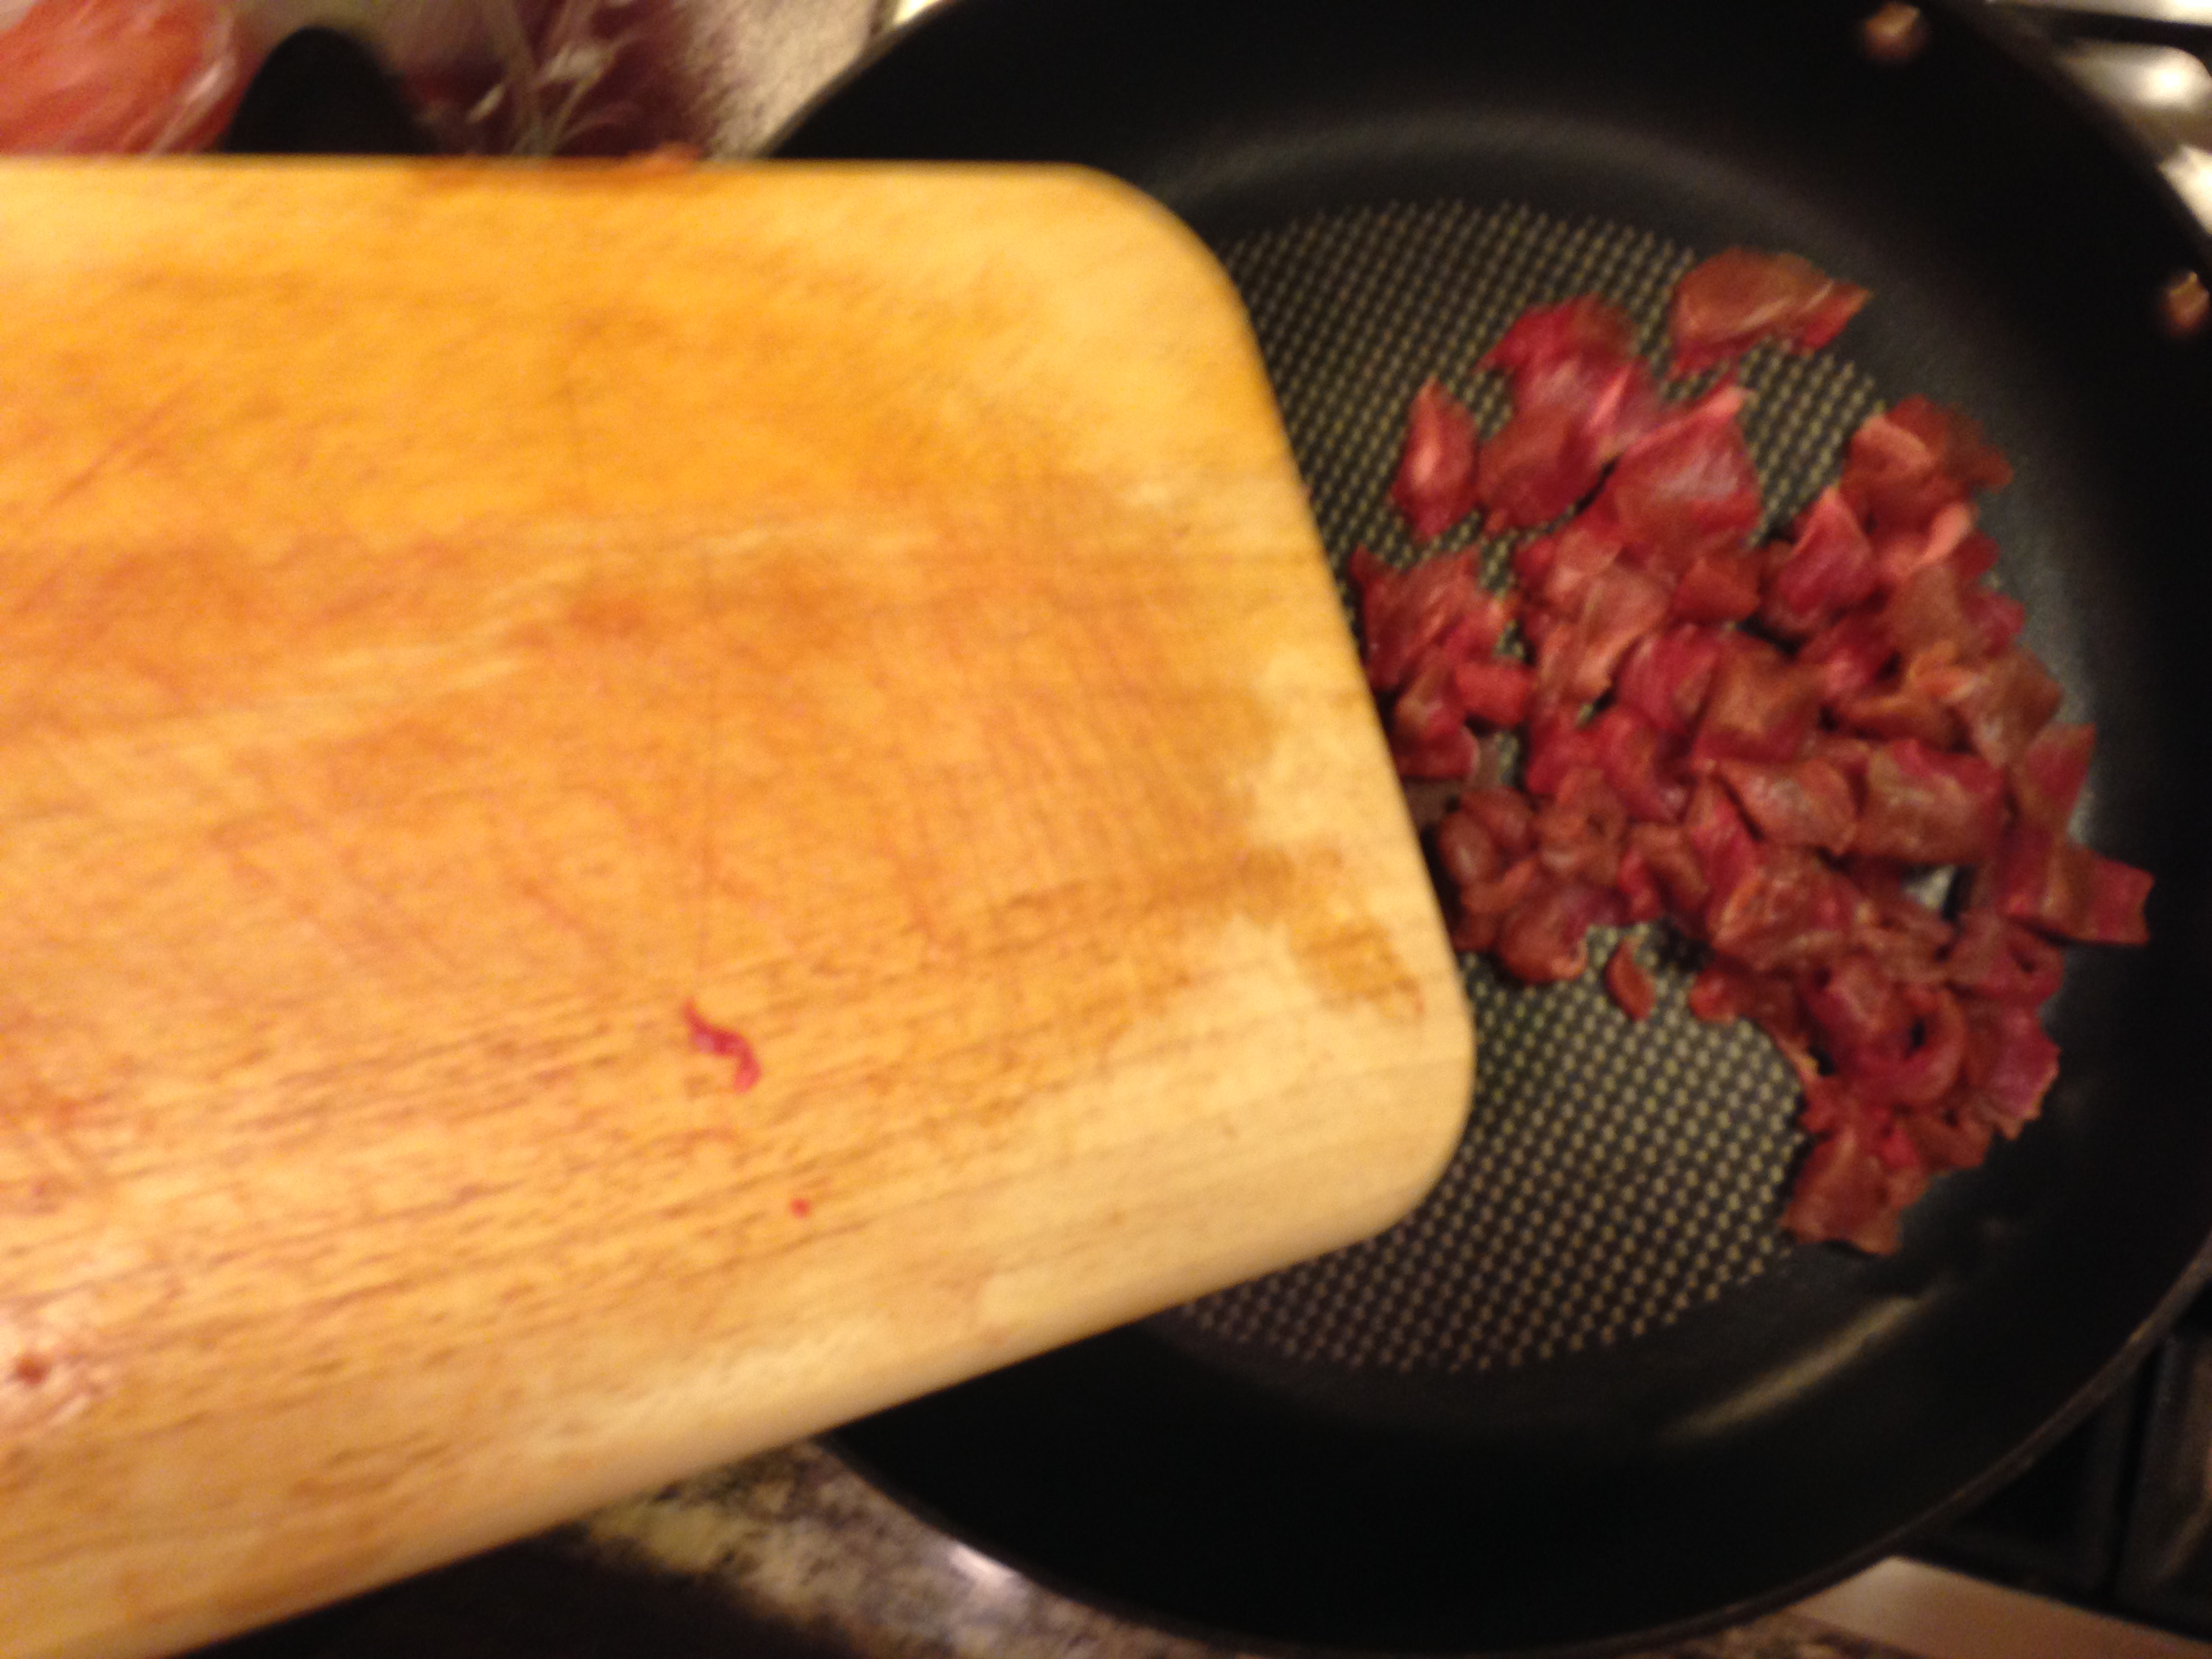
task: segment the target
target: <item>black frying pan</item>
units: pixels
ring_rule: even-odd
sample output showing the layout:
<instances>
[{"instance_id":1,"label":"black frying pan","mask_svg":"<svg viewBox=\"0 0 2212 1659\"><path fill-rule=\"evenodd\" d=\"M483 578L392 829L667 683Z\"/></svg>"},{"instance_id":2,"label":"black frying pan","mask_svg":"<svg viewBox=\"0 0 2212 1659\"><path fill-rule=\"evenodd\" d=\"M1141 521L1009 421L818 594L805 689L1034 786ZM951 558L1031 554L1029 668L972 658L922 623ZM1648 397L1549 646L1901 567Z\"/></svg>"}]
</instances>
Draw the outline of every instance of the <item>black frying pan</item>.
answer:
<instances>
[{"instance_id":1,"label":"black frying pan","mask_svg":"<svg viewBox=\"0 0 2212 1659\"><path fill-rule=\"evenodd\" d=\"M1333 555L1364 538L1404 557L1382 497L1407 393L1435 371L1498 413L1471 361L1522 305L1596 287L1656 329L1668 284L1695 257L1737 243L1795 250L1875 290L1875 302L1824 360L1753 359L1751 434L1772 506L1789 512L1832 471L1843 434L1877 402L1917 390L1982 418L2020 471L1987 514L2038 648L2102 737L2081 835L2157 874L2148 951L2078 951L2049 1020L2066 1060L2043 1123L1918 1206L1893 1259L1783 1246L1772 1223L1797 1148L1788 1080L1753 1034L1692 1027L1671 1000L1656 1029L1628 1034L1588 986L1516 993L1470 965L1486 1073L1461 1158L1419 1215L1382 1241L856 1425L842 1443L861 1464L938 1521L1051 1583L1111 1607L1237 1643L1374 1650L1595 1651L1656 1640L1809 1592L1972 1502L2061 1432L2122 1376L2201 1279L2212 1209L2205 849L2212 667L2212 342L2161 331L2159 294L2212 250L2118 129L1998 20L1965 3L1888 14L1887 54L1866 50L1867 0L954 0L831 93L781 146L792 156L1068 159L1115 172L1164 201L1218 250L1246 295Z\"/></svg>"}]
</instances>

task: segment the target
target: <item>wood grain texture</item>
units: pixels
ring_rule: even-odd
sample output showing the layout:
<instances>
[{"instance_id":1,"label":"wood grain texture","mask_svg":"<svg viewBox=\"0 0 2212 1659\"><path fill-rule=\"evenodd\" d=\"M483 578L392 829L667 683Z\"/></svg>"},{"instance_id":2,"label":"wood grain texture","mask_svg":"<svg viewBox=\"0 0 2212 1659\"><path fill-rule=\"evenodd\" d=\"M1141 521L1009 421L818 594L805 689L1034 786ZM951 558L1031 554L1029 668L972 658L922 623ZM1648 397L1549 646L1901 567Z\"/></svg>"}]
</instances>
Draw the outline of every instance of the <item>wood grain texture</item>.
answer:
<instances>
[{"instance_id":1,"label":"wood grain texture","mask_svg":"<svg viewBox=\"0 0 2212 1659\"><path fill-rule=\"evenodd\" d=\"M1368 1233L1408 1207L1448 1156L1468 1097L1472 1037L1449 950L1247 329L1221 273L1165 215L1107 181L1072 171L23 163L0 168L0 1650L74 1656L172 1649L404 1573ZM757 1088L686 1040L691 1000L757 1049Z\"/></svg>"}]
</instances>

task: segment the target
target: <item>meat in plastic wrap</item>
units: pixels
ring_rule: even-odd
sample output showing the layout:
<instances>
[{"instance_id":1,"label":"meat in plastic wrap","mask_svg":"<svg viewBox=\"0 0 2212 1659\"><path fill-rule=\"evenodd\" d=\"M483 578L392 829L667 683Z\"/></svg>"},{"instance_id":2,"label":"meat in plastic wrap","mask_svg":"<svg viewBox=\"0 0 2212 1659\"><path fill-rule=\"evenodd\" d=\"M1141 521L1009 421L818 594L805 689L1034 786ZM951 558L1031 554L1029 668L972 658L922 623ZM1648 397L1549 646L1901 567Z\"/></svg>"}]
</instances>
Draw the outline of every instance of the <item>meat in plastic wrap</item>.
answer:
<instances>
[{"instance_id":1,"label":"meat in plastic wrap","mask_svg":"<svg viewBox=\"0 0 2212 1659\"><path fill-rule=\"evenodd\" d=\"M0 152L60 154L140 154L206 149L219 138L242 89L247 65L238 19L225 0L0 0Z\"/></svg>"}]
</instances>

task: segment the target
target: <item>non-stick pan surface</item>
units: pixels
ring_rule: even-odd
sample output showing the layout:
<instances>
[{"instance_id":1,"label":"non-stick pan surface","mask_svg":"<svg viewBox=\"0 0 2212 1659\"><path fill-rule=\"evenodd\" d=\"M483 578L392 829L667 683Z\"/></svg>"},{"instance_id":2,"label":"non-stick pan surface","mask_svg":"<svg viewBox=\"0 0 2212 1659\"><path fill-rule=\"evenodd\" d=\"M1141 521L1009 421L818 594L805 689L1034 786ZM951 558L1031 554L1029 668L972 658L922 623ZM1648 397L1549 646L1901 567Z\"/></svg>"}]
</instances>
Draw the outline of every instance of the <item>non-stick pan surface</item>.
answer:
<instances>
[{"instance_id":1,"label":"non-stick pan surface","mask_svg":"<svg viewBox=\"0 0 2212 1659\"><path fill-rule=\"evenodd\" d=\"M1380 1650L1550 1651L1633 1644L1809 1590L1989 1488L2114 1382L2195 1283L2212 1217L2212 1109L2202 1058L2212 1018L2204 855L2212 660L2212 343L2160 329L2160 292L2208 257L2195 225L2112 125L1993 18L1930 6L1901 58L1866 50L1866 8L1820 0L1580 0L1540 5L1158 0L956 0L826 98L783 146L790 155L1070 160L1114 171L1164 201L1212 245L1246 296L1330 550L1412 555L1382 501L1411 390L1439 373L1494 423L1503 406L1473 362L1522 306L1595 289L1628 307L1656 345L1668 286L1696 258L1737 243L1792 249L1875 290L1872 307L1821 359L1754 356L1748 433L1778 518L1832 477L1844 435L1880 403L1916 391L1964 405L2014 458L2020 477L1986 512L2038 649L2101 738L2080 835L2157 873L2148 950L2077 951L2048 1022L2066 1057L2043 1123L1921 1204L1893 1259L1786 1247L1773 1229L1799 1142L1787 1077L1754 1033L1698 1027L1680 1012L1679 965L1659 1021L1631 1029L1589 985L1516 991L1469 963L1484 1073L1461 1158L1419 1213L1382 1240L855 1425L844 1445L890 1486L979 1544L1094 1601L1246 1644Z\"/></svg>"}]
</instances>

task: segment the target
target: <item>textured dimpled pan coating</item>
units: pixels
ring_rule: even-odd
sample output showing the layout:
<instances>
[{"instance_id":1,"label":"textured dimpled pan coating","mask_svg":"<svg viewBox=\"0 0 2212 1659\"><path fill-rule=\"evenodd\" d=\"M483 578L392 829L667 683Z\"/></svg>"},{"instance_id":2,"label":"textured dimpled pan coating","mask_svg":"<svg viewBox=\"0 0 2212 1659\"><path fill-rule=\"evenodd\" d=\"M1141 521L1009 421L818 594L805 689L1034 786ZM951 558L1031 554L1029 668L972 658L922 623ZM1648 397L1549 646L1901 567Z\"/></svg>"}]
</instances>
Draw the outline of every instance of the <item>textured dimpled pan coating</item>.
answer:
<instances>
[{"instance_id":1,"label":"textured dimpled pan coating","mask_svg":"<svg viewBox=\"0 0 2212 1659\"><path fill-rule=\"evenodd\" d=\"M1462 959L1478 1024L1480 1081L1467 1135L1443 1178L1413 1215L1378 1238L1202 1300L1166 1316L1210 1338L1315 1369L1437 1375L1510 1369L1633 1340L1760 1275L1790 1248L1776 1221L1802 1139L1793 1127L1798 1092L1778 1053L1748 1023L1705 1026L1682 1006L1692 959L1662 924L1629 931L1662 994L1653 1018L1634 1025L1609 1001L1596 976L1619 933L1593 930L1590 973L1569 986L1522 988L1477 957ZM1520 206L1438 202L1332 212L1243 239L1224 257L1249 311L1351 617L1358 608L1342 568L1358 545L1395 564L1477 542L1474 520L1417 550L1386 498L1413 391L1433 374L1492 433L1509 412L1504 380L1474 365L1527 307L1594 292L1627 311L1647 356L1662 356L1667 301L1676 279L1704 253L1613 222L1559 219ZM1870 377L1830 350L1807 358L1760 347L1739 369L1752 398L1742 423L1774 523L1783 526L1838 470L1845 438L1879 404ZM1486 580L1501 586L1515 538L1480 538ZM1678 398L1711 384L1710 375L1668 386Z\"/></svg>"}]
</instances>

